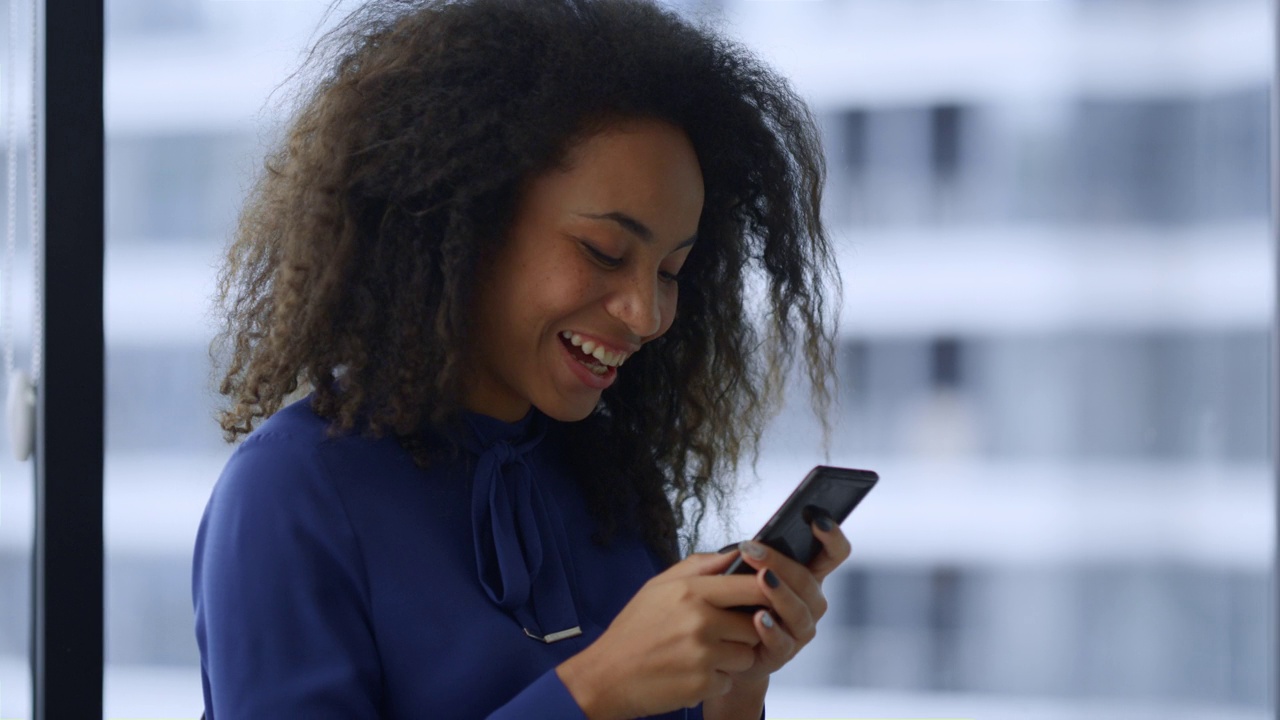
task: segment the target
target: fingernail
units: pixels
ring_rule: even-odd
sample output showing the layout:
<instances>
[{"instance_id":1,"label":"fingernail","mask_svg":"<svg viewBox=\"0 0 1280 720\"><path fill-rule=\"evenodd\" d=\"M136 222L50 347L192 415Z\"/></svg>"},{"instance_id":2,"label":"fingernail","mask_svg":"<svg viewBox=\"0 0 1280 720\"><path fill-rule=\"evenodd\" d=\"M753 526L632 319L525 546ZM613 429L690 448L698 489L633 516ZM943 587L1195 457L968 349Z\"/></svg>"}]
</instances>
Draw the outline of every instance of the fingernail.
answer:
<instances>
[{"instance_id":1,"label":"fingernail","mask_svg":"<svg viewBox=\"0 0 1280 720\"><path fill-rule=\"evenodd\" d=\"M774 628L775 623L770 613L766 611L762 613L761 622L763 626L769 629Z\"/></svg>"},{"instance_id":2,"label":"fingernail","mask_svg":"<svg viewBox=\"0 0 1280 720\"><path fill-rule=\"evenodd\" d=\"M777 588L780 584L778 577L774 574L772 570L765 570L764 579L767 585L771 588Z\"/></svg>"},{"instance_id":3,"label":"fingernail","mask_svg":"<svg viewBox=\"0 0 1280 720\"><path fill-rule=\"evenodd\" d=\"M719 554L725 554L733 551L739 549L739 543L731 543L723 547L716 552Z\"/></svg>"},{"instance_id":4,"label":"fingernail","mask_svg":"<svg viewBox=\"0 0 1280 720\"><path fill-rule=\"evenodd\" d=\"M740 550L746 555L754 559L761 560L765 558L766 554L766 549L758 543L750 541L745 541L739 544Z\"/></svg>"},{"instance_id":5,"label":"fingernail","mask_svg":"<svg viewBox=\"0 0 1280 720\"><path fill-rule=\"evenodd\" d=\"M819 514L815 516L814 521L820 530L827 532L832 531L834 524L831 518L823 514Z\"/></svg>"}]
</instances>

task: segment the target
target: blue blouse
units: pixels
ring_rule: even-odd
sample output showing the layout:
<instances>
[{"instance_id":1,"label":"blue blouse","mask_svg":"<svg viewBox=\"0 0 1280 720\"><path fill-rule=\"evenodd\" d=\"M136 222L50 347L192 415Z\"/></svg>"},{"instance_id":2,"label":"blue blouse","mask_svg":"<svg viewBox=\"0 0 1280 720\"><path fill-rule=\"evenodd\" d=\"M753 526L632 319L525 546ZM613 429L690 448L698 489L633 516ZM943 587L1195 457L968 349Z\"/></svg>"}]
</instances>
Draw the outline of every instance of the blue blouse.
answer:
<instances>
[{"instance_id":1,"label":"blue blouse","mask_svg":"<svg viewBox=\"0 0 1280 720\"><path fill-rule=\"evenodd\" d=\"M515 424L477 415L467 417L474 434L463 439L464 451L423 470L394 439L328 434L327 425L303 399L270 417L235 450L214 489L199 529L194 556L193 593L206 713L210 720L252 718L365 719L585 719L553 668L594 642L644 582L661 570L661 563L637 535L619 533L606 547L591 542L595 521L553 443L540 441L558 425L534 411ZM700 707L661 715L664 719L701 719Z\"/></svg>"}]
</instances>

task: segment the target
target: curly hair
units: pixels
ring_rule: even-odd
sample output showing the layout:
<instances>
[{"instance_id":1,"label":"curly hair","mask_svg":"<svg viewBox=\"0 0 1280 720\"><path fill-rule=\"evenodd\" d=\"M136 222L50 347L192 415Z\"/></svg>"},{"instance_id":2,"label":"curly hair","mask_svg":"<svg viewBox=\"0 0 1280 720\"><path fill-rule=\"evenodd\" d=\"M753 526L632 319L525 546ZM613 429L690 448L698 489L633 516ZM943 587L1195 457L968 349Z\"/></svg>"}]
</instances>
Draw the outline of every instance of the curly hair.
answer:
<instances>
[{"instance_id":1,"label":"curly hair","mask_svg":"<svg viewBox=\"0 0 1280 720\"><path fill-rule=\"evenodd\" d=\"M819 210L826 169L815 119L785 81L734 42L645 0L381 0L363 6L322 38L306 63L316 75L247 198L219 278L218 302L224 326L212 349L228 404L218 418L229 443L249 432L297 392L312 392L312 408L338 431L395 436L422 465L432 461L421 437L447 428L461 416L475 272L499 249L527 180L561 166L572 145L624 118L657 118L683 129L695 148L706 188L697 244L682 269L676 320L669 332L637 351L589 418L566 426L567 442L593 451L577 472L605 540L621 523L633 528L668 562L696 544L708 509L726 509L742 453L754 455L796 355L803 355L815 410L825 425L832 396L834 322L828 305L840 284Z\"/></svg>"}]
</instances>

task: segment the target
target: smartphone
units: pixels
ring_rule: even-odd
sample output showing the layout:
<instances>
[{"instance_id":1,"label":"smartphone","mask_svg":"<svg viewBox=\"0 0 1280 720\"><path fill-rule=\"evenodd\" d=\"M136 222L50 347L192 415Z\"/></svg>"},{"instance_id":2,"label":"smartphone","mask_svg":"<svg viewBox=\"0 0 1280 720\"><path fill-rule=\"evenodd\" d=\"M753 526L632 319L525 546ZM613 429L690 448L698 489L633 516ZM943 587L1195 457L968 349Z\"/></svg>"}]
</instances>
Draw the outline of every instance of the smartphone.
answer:
<instances>
[{"instance_id":1,"label":"smartphone","mask_svg":"<svg viewBox=\"0 0 1280 720\"><path fill-rule=\"evenodd\" d=\"M815 466L753 539L804 565L808 564L821 548L821 544L812 533L811 522L816 513L824 512L837 524L842 523L878 481L878 474L872 471L829 466ZM757 572L739 556L723 574L753 574Z\"/></svg>"}]
</instances>

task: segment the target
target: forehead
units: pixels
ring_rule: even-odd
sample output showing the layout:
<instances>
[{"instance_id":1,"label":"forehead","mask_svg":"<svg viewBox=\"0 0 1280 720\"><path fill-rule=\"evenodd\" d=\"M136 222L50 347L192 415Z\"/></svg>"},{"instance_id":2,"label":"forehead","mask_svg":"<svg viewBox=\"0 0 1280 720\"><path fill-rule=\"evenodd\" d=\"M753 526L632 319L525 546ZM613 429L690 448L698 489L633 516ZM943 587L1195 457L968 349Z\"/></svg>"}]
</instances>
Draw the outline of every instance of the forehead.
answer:
<instances>
[{"instance_id":1,"label":"forehead","mask_svg":"<svg viewBox=\"0 0 1280 720\"><path fill-rule=\"evenodd\" d=\"M702 208L704 191L701 170L694 147L683 130L666 122L655 120L631 120L612 125L577 142L568 150L562 166L535 179L528 189L526 210L559 217L619 212L636 217L654 229L657 235L680 235L681 240L695 232Z\"/></svg>"}]
</instances>

